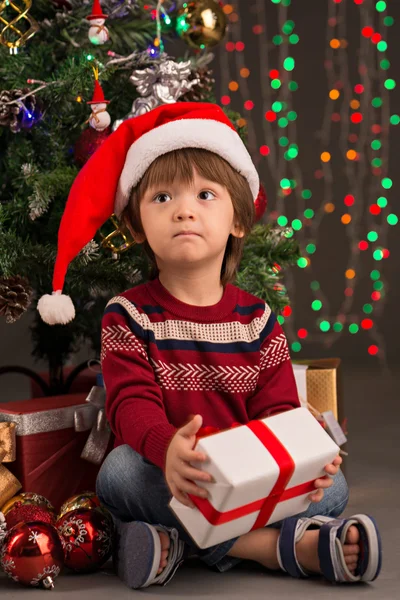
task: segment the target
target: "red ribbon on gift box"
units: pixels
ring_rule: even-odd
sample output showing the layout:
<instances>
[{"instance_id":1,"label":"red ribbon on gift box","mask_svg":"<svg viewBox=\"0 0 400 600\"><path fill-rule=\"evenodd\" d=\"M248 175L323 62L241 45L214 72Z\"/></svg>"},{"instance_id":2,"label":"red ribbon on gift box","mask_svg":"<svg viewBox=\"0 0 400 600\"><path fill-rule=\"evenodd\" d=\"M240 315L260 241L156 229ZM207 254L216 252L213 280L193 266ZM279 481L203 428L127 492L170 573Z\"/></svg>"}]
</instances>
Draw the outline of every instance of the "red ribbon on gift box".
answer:
<instances>
[{"instance_id":1,"label":"red ribbon on gift box","mask_svg":"<svg viewBox=\"0 0 400 600\"><path fill-rule=\"evenodd\" d=\"M221 525L252 513L259 511L257 518L251 530L260 528L266 525L279 502L309 493L315 492L315 479L286 490L287 485L291 478L295 469L295 463L286 448L264 422L255 420L250 422L246 425L257 437L276 461L280 470L278 478L269 496L228 511L222 512L213 507L209 500L189 494L191 500L211 525ZM203 437L219 431L215 428L208 427L203 429ZM235 423L234 427L240 425Z\"/></svg>"}]
</instances>

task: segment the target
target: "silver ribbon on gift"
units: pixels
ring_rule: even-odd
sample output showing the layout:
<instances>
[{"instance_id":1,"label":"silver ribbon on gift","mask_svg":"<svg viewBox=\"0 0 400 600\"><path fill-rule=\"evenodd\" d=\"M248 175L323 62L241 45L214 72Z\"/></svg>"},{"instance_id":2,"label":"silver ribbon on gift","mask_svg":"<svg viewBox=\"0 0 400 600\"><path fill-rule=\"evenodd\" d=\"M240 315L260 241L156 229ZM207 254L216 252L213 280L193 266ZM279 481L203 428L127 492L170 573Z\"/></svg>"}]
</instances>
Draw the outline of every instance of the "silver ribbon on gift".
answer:
<instances>
[{"instance_id":1,"label":"silver ribbon on gift","mask_svg":"<svg viewBox=\"0 0 400 600\"><path fill-rule=\"evenodd\" d=\"M89 405L89 411L87 405L83 405L82 407L75 409L74 416L74 423L75 431L80 432L91 430L90 434L81 454L81 458L95 464L100 464L106 452L110 440L111 430L107 421L105 411L105 407L106 393L104 388L99 386L93 386L86 400Z\"/></svg>"}]
</instances>

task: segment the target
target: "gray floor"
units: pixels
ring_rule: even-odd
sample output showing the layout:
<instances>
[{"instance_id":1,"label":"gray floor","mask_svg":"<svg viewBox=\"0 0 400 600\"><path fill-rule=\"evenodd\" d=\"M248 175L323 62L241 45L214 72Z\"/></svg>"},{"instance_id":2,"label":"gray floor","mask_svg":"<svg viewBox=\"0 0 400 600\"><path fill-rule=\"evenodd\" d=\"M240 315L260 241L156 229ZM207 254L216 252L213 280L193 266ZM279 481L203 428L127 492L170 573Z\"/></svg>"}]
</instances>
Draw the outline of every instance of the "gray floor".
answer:
<instances>
[{"instance_id":1,"label":"gray floor","mask_svg":"<svg viewBox=\"0 0 400 600\"><path fill-rule=\"evenodd\" d=\"M349 452L347 475L351 490L351 497L345 516L361 512L373 514L378 522L383 537L384 551L383 571L376 583L347 586L333 586L319 578L299 581L280 573L270 573L252 563L245 563L225 574L215 573L199 562L188 563L179 570L173 580L165 587L152 587L138 592L150 598L217 598L225 595L230 598L263 599L279 598L283 600L295 597L299 600L317 598L322 600L339 597L343 600L350 598L393 600L400 598L400 550L399 499L400 495L399 460L399 435L400 415L398 399L400 386L400 376L372 372L368 369L349 370L345 365L345 395L350 434ZM95 575L63 575L58 578L53 592L60 600L83 597L87 600L102 600L117 595L120 600L131 597L135 592L125 587L107 567ZM21 598L27 594L39 593L21 587L0 575L0 598Z\"/></svg>"}]
</instances>

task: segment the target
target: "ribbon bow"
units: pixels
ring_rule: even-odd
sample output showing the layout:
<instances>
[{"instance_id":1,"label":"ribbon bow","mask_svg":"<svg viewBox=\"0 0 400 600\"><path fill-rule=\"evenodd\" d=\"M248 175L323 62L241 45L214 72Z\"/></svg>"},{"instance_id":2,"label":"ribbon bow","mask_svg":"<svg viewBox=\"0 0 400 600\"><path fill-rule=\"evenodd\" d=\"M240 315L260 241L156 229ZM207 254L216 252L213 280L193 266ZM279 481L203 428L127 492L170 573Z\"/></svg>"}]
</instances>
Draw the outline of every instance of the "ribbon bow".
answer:
<instances>
[{"instance_id":1,"label":"ribbon bow","mask_svg":"<svg viewBox=\"0 0 400 600\"><path fill-rule=\"evenodd\" d=\"M106 393L104 388L99 386L93 386L86 400L89 406L83 406L75 411L74 420L75 431L79 432L91 430L90 434L80 457L95 464L100 464L106 452L110 440L111 432L105 413L105 407Z\"/></svg>"},{"instance_id":2,"label":"ribbon bow","mask_svg":"<svg viewBox=\"0 0 400 600\"><path fill-rule=\"evenodd\" d=\"M12 473L3 465L1 463L14 461L16 457L16 424L12 422L0 422L0 508L20 490L22 486Z\"/></svg>"}]
</instances>

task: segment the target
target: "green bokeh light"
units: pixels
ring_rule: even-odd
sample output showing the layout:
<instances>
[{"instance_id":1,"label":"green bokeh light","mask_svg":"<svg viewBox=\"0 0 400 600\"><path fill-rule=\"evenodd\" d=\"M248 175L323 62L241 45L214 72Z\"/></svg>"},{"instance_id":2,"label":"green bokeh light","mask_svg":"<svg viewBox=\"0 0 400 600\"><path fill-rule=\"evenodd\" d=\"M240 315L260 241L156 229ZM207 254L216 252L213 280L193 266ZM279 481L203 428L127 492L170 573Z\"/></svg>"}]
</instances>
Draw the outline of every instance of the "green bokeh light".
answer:
<instances>
[{"instance_id":1,"label":"green bokeh light","mask_svg":"<svg viewBox=\"0 0 400 600\"><path fill-rule=\"evenodd\" d=\"M311 190L307 189L304 189L301 194L302 198L306 199L310 199L312 197L312 193Z\"/></svg>"},{"instance_id":2,"label":"green bokeh light","mask_svg":"<svg viewBox=\"0 0 400 600\"><path fill-rule=\"evenodd\" d=\"M308 254L314 254L316 250L316 245L312 243L311 243L306 246L306 250Z\"/></svg>"},{"instance_id":3,"label":"green bokeh light","mask_svg":"<svg viewBox=\"0 0 400 600\"><path fill-rule=\"evenodd\" d=\"M292 343L291 346L293 352L298 352L300 351L302 347L300 342L295 341L295 342Z\"/></svg>"},{"instance_id":4,"label":"green bokeh light","mask_svg":"<svg viewBox=\"0 0 400 600\"><path fill-rule=\"evenodd\" d=\"M289 39L289 43L293 44L297 44L299 41L299 36L296 34L291 34L288 39Z\"/></svg>"},{"instance_id":5,"label":"green bokeh light","mask_svg":"<svg viewBox=\"0 0 400 600\"><path fill-rule=\"evenodd\" d=\"M282 27L282 32L288 35L292 33L295 26L295 25L294 21L290 20L287 20Z\"/></svg>"},{"instance_id":6,"label":"green bokeh light","mask_svg":"<svg viewBox=\"0 0 400 600\"><path fill-rule=\"evenodd\" d=\"M294 111L289 111L287 114L287 119L290 121L295 121L297 118L297 113Z\"/></svg>"},{"instance_id":7,"label":"green bokeh light","mask_svg":"<svg viewBox=\"0 0 400 600\"><path fill-rule=\"evenodd\" d=\"M382 159L378 158L374 158L373 160L372 158L371 165L374 167L380 167L382 164Z\"/></svg>"},{"instance_id":8,"label":"green bokeh light","mask_svg":"<svg viewBox=\"0 0 400 600\"><path fill-rule=\"evenodd\" d=\"M396 86L396 83L394 79L390 78L388 79L386 79L384 83L385 88L389 90L393 90Z\"/></svg>"},{"instance_id":9,"label":"green bokeh light","mask_svg":"<svg viewBox=\"0 0 400 600\"><path fill-rule=\"evenodd\" d=\"M306 208L304 212L304 217L307 219L312 219L314 216L314 210L310 208Z\"/></svg>"},{"instance_id":10,"label":"green bokeh light","mask_svg":"<svg viewBox=\"0 0 400 600\"><path fill-rule=\"evenodd\" d=\"M296 148L290 147L287 153L288 153L289 158L292 159L297 157L299 152L298 151Z\"/></svg>"},{"instance_id":11,"label":"green bokeh light","mask_svg":"<svg viewBox=\"0 0 400 600\"><path fill-rule=\"evenodd\" d=\"M271 84L270 84L273 89L279 89L281 86L282 85L280 80L278 79L273 79L272 81L271 79Z\"/></svg>"},{"instance_id":12,"label":"green bokeh light","mask_svg":"<svg viewBox=\"0 0 400 600\"><path fill-rule=\"evenodd\" d=\"M279 138L279 145L282 147L286 147L289 143L289 141L287 137L283 136Z\"/></svg>"},{"instance_id":13,"label":"green bokeh light","mask_svg":"<svg viewBox=\"0 0 400 600\"><path fill-rule=\"evenodd\" d=\"M314 300L311 305L312 309L312 310L317 311L321 310L322 306L322 302L319 300Z\"/></svg>"},{"instance_id":14,"label":"green bokeh light","mask_svg":"<svg viewBox=\"0 0 400 600\"><path fill-rule=\"evenodd\" d=\"M353 324L349 325L349 332L352 334L356 334L359 330L359 326L356 324Z\"/></svg>"},{"instance_id":15,"label":"green bokeh light","mask_svg":"<svg viewBox=\"0 0 400 600\"><path fill-rule=\"evenodd\" d=\"M376 10L379 12L384 12L386 9L387 8L386 3L384 0L378 0L376 3Z\"/></svg>"},{"instance_id":16,"label":"green bokeh light","mask_svg":"<svg viewBox=\"0 0 400 600\"><path fill-rule=\"evenodd\" d=\"M318 281L315 280L311 282L310 287L313 291L316 291L320 289L320 285Z\"/></svg>"},{"instance_id":17,"label":"green bokeh light","mask_svg":"<svg viewBox=\"0 0 400 600\"><path fill-rule=\"evenodd\" d=\"M280 215L277 220L278 225L282 227L284 227L288 224L288 220L286 216L282 215Z\"/></svg>"},{"instance_id":18,"label":"green bokeh light","mask_svg":"<svg viewBox=\"0 0 400 600\"><path fill-rule=\"evenodd\" d=\"M277 318L278 321L280 325L283 325L285 321L285 318L281 315L280 314Z\"/></svg>"},{"instance_id":19,"label":"green bokeh light","mask_svg":"<svg viewBox=\"0 0 400 600\"><path fill-rule=\"evenodd\" d=\"M340 322L335 322L333 325L333 330L336 332L341 332L343 329L343 324Z\"/></svg>"},{"instance_id":20,"label":"green bokeh light","mask_svg":"<svg viewBox=\"0 0 400 600\"><path fill-rule=\"evenodd\" d=\"M384 70L388 70L390 67L390 63L388 59L384 59L380 61L380 67Z\"/></svg>"},{"instance_id":21,"label":"green bokeh light","mask_svg":"<svg viewBox=\"0 0 400 600\"><path fill-rule=\"evenodd\" d=\"M387 50L387 42L383 40L382 40L377 43L377 47L378 51L383 52Z\"/></svg>"},{"instance_id":22,"label":"green bokeh light","mask_svg":"<svg viewBox=\"0 0 400 600\"><path fill-rule=\"evenodd\" d=\"M394 23L394 18L390 16L385 16L384 21L383 21L385 26L392 26Z\"/></svg>"},{"instance_id":23,"label":"green bokeh light","mask_svg":"<svg viewBox=\"0 0 400 600\"><path fill-rule=\"evenodd\" d=\"M378 108L383 105L383 100L381 98L377 97L376 97L372 99L371 103L373 107Z\"/></svg>"},{"instance_id":24,"label":"green bokeh light","mask_svg":"<svg viewBox=\"0 0 400 600\"><path fill-rule=\"evenodd\" d=\"M381 291L383 289L384 285L382 281L375 281L373 284L373 289L377 291Z\"/></svg>"},{"instance_id":25,"label":"green bokeh light","mask_svg":"<svg viewBox=\"0 0 400 600\"><path fill-rule=\"evenodd\" d=\"M280 180L280 185L282 189L289 189L290 187L290 180L286 178L284 178Z\"/></svg>"},{"instance_id":26,"label":"green bokeh light","mask_svg":"<svg viewBox=\"0 0 400 600\"><path fill-rule=\"evenodd\" d=\"M383 178L381 182L382 187L385 189L389 189L392 187L393 183L391 179L389 178Z\"/></svg>"},{"instance_id":27,"label":"green bokeh light","mask_svg":"<svg viewBox=\"0 0 400 600\"><path fill-rule=\"evenodd\" d=\"M298 89L298 85L297 82L293 81L290 81L288 85L290 91L296 91Z\"/></svg>"},{"instance_id":28,"label":"green bokeh light","mask_svg":"<svg viewBox=\"0 0 400 600\"><path fill-rule=\"evenodd\" d=\"M278 101L275 101L272 105L272 107L271 107L274 112L276 112L276 113L281 111L283 107L282 103Z\"/></svg>"},{"instance_id":29,"label":"green bokeh light","mask_svg":"<svg viewBox=\"0 0 400 600\"><path fill-rule=\"evenodd\" d=\"M330 324L329 322L324 320L323 322L322 320L319 326L322 332L328 332L330 329Z\"/></svg>"},{"instance_id":30,"label":"green bokeh light","mask_svg":"<svg viewBox=\"0 0 400 600\"><path fill-rule=\"evenodd\" d=\"M390 117L390 123L393 125L398 125L400 122L400 116L396 114L395 114Z\"/></svg>"},{"instance_id":31,"label":"green bokeh light","mask_svg":"<svg viewBox=\"0 0 400 600\"><path fill-rule=\"evenodd\" d=\"M387 221L389 225L396 225L398 222L398 216L392 213L387 216Z\"/></svg>"},{"instance_id":32,"label":"green bokeh light","mask_svg":"<svg viewBox=\"0 0 400 600\"><path fill-rule=\"evenodd\" d=\"M292 71L295 67L295 61L293 57L286 57L283 62L283 66L286 71Z\"/></svg>"},{"instance_id":33,"label":"green bokeh light","mask_svg":"<svg viewBox=\"0 0 400 600\"><path fill-rule=\"evenodd\" d=\"M304 257L300 257L297 262L297 263L300 268L306 268L308 264L308 262L306 258Z\"/></svg>"},{"instance_id":34,"label":"green bokeh light","mask_svg":"<svg viewBox=\"0 0 400 600\"><path fill-rule=\"evenodd\" d=\"M282 36L278 35L275 35L272 39L274 45L278 45L282 44L283 40Z\"/></svg>"},{"instance_id":35,"label":"green bokeh light","mask_svg":"<svg viewBox=\"0 0 400 600\"><path fill-rule=\"evenodd\" d=\"M373 252L373 256L374 260L379 261L383 259L383 253L381 249L377 249Z\"/></svg>"},{"instance_id":36,"label":"green bokeh light","mask_svg":"<svg viewBox=\"0 0 400 600\"><path fill-rule=\"evenodd\" d=\"M375 281L380 279L380 272L377 270L372 270L370 274L370 278Z\"/></svg>"},{"instance_id":37,"label":"green bokeh light","mask_svg":"<svg viewBox=\"0 0 400 600\"><path fill-rule=\"evenodd\" d=\"M363 305L363 312L366 314L371 314L373 311L373 306L371 304L367 303Z\"/></svg>"},{"instance_id":38,"label":"green bokeh light","mask_svg":"<svg viewBox=\"0 0 400 600\"><path fill-rule=\"evenodd\" d=\"M287 126L288 124L288 120L284 117L280 117L282 118L278 119L278 126L282 128L288 127Z\"/></svg>"},{"instance_id":39,"label":"green bokeh light","mask_svg":"<svg viewBox=\"0 0 400 600\"><path fill-rule=\"evenodd\" d=\"M367 235L367 239L371 242L376 242L378 238L378 233L374 231L369 231Z\"/></svg>"},{"instance_id":40,"label":"green bokeh light","mask_svg":"<svg viewBox=\"0 0 400 600\"><path fill-rule=\"evenodd\" d=\"M386 198L382 196L377 199L377 203L380 208L384 208L386 207L388 203L387 198Z\"/></svg>"},{"instance_id":41,"label":"green bokeh light","mask_svg":"<svg viewBox=\"0 0 400 600\"><path fill-rule=\"evenodd\" d=\"M291 224L292 228L296 231L300 231L298 230L302 229L302 223L300 219L294 219Z\"/></svg>"},{"instance_id":42,"label":"green bokeh light","mask_svg":"<svg viewBox=\"0 0 400 600\"><path fill-rule=\"evenodd\" d=\"M371 143L371 148L374 150L378 150L380 149L382 145L380 140L373 140Z\"/></svg>"}]
</instances>

